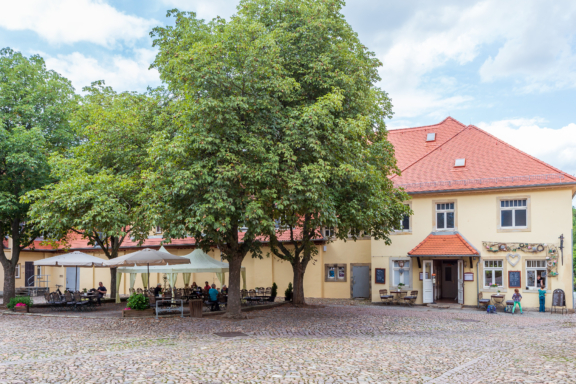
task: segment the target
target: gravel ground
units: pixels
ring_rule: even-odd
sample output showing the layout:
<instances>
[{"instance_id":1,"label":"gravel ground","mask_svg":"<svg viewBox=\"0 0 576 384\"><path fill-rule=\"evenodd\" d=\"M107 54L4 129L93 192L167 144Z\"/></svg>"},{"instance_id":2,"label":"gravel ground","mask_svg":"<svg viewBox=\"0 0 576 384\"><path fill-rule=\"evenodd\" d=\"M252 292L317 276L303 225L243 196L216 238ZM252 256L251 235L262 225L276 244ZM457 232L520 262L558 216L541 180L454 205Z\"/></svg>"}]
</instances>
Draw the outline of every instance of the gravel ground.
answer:
<instances>
[{"instance_id":1,"label":"gravel ground","mask_svg":"<svg viewBox=\"0 0 576 384\"><path fill-rule=\"evenodd\" d=\"M305 308L284 307L248 313L248 320L171 318L167 319L82 319L11 315L0 315L0 383L273 383L406 383L576 383L576 316L529 313L522 315L497 314L492 316L477 310L441 310L422 307L407 308L372 306L365 303L322 300ZM229 338L214 335L221 332L243 332L246 336Z\"/></svg>"}]
</instances>

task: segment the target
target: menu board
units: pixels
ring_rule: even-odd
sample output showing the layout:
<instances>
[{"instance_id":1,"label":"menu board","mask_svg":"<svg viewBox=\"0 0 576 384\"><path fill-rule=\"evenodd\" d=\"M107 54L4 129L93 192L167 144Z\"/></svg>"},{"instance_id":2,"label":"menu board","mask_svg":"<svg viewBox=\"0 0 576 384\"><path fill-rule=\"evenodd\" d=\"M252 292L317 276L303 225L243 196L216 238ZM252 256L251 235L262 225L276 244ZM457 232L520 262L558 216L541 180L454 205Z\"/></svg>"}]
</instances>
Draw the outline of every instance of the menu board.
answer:
<instances>
[{"instance_id":1,"label":"menu board","mask_svg":"<svg viewBox=\"0 0 576 384\"><path fill-rule=\"evenodd\" d=\"M559 289L555 289L553 293L552 302L552 306L559 306L561 307L566 305L565 302L565 294L563 290Z\"/></svg>"},{"instance_id":2,"label":"menu board","mask_svg":"<svg viewBox=\"0 0 576 384\"><path fill-rule=\"evenodd\" d=\"M521 271L508 271L509 275L508 279L510 288L520 288L521 286Z\"/></svg>"},{"instance_id":3,"label":"menu board","mask_svg":"<svg viewBox=\"0 0 576 384\"><path fill-rule=\"evenodd\" d=\"M465 272L464 275L464 281L474 281L474 273L470 272Z\"/></svg>"},{"instance_id":4,"label":"menu board","mask_svg":"<svg viewBox=\"0 0 576 384\"><path fill-rule=\"evenodd\" d=\"M380 268L376 268L375 271L375 283L378 284L385 284L385 271L387 270Z\"/></svg>"}]
</instances>

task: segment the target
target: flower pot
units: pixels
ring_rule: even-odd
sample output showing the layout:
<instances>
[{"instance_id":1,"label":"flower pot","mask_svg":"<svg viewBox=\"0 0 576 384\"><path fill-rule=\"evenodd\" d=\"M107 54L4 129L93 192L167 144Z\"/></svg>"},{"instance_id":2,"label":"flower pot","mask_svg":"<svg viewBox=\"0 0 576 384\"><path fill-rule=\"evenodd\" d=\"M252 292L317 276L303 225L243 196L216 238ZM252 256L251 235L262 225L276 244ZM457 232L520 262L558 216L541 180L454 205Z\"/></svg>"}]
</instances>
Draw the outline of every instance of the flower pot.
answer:
<instances>
[{"instance_id":1,"label":"flower pot","mask_svg":"<svg viewBox=\"0 0 576 384\"><path fill-rule=\"evenodd\" d=\"M23 306L19 307L15 307L11 310L14 312L23 313L29 313L29 307L27 306Z\"/></svg>"}]
</instances>

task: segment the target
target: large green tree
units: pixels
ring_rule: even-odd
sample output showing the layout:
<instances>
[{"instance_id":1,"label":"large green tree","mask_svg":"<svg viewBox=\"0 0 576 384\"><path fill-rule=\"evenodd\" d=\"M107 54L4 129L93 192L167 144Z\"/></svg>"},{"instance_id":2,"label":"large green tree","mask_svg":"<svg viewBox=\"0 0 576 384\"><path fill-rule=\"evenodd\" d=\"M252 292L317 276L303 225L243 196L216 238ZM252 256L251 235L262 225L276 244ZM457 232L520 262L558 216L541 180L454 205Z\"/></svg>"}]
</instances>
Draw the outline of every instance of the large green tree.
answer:
<instances>
[{"instance_id":1,"label":"large green tree","mask_svg":"<svg viewBox=\"0 0 576 384\"><path fill-rule=\"evenodd\" d=\"M47 70L43 59L38 54L28 58L8 48L0 49L0 239L9 237L11 241L10 258L7 254L4 246L0 247L0 259L4 272L3 299L5 303L15 296L15 268L19 261L21 251L32 244L35 238L41 234L41 230L31 225L29 215L29 204L21 201L21 197L28 192L53 182L47 160L50 152L62 151L73 142L74 135L69 123L69 115L76 105L74 89L69 81L53 71Z\"/></svg>"},{"instance_id":2,"label":"large green tree","mask_svg":"<svg viewBox=\"0 0 576 384\"><path fill-rule=\"evenodd\" d=\"M410 210L402 203L409 197L394 187L388 176L398 172L392 146L387 140L385 119L392 116L391 103L386 93L374 85L379 81L378 68L381 64L363 44L341 13L344 2L340 0L245 0L240 3L238 16L260 22L281 48L280 58L285 74L296 82L296 86L277 98L280 107L277 113L277 134L272 137L278 163L275 199L266 205L269 214L282 224L270 234L272 254L291 263L293 271L294 304L304 304L304 272L318 251L312 241L323 237L319 229L323 227L336 227L335 238L347 240L367 235L390 242L388 234ZM278 238L284 232L289 232L289 241L279 242Z\"/></svg>"},{"instance_id":3,"label":"large green tree","mask_svg":"<svg viewBox=\"0 0 576 384\"><path fill-rule=\"evenodd\" d=\"M188 235L195 237L198 246L206 250L217 247L230 265L229 283L228 316L240 317L240 267L246 255L261 256L259 236L274 226L273 220L265 214L264 203L273 199L277 158L272 139L281 129L278 118L281 107L278 101L279 96L291 92L295 82L284 72L275 35L258 23L246 17L236 17L227 22L217 19L207 23L196 18L195 14L175 11L167 12L177 19L174 27L156 28L152 34L159 51L153 66L158 68L162 79L177 97L173 128L158 136L151 154L153 168L147 176L148 188L144 194L149 200L147 212L151 221L161 223L167 240Z\"/></svg>"},{"instance_id":4,"label":"large green tree","mask_svg":"<svg viewBox=\"0 0 576 384\"><path fill-rule=\"evenodd\" d=\"M143 94L127 92L118 93L100 81L85 88L81 106L71 118L81 143L65 153L51 157L52 175L58 182L29 193L28 198L34 202L29 213L34 223L45 230L46 237L60 245L68 243L73 236L85 239L89 245L101 248L108 259L116 258L123 242L128 238L140 240L146 239L152 224L145 221L139 211L141 203L140 196L143 186L142 172L146 166L148 146L154 133L163 128L168 97L159 90ZM116 294L116 271L113 267L111 271L111 296Z\"/></svg>"}]
</instances>

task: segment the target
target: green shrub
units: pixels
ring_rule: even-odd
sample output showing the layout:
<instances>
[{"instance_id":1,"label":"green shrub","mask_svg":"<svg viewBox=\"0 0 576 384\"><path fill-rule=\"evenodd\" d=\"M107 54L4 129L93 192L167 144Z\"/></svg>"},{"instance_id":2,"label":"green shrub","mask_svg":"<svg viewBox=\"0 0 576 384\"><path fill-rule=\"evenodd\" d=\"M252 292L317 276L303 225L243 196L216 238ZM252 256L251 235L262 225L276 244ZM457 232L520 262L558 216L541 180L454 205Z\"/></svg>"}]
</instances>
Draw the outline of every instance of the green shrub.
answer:
<instances>
[{"instance_id":1,"label":"green shrub","mask_svg":"<svg viewBox=\"0 0 576 384\"><path fill-rule=\"evenodd\" d=\"M13 309L16 305L16 304L21 303L26 304L30 308L33 304L32 298L25 296L17 296L13 298L12 298L7 305L8 310L9 309Z\"/></svg>"},{"instance_id":2,"label":"green shrub","mask_svg":"<svg viewBox=\"0 0 576 384\"><path fill-rule=\"evenodd\" d=\"M293 287L291 281L288 285L288 287L285 291L285 297L289 300L293 299L292 298L293 292Z\"/></svg>"},{"instance_id":3,"label":"green shrub","mask_svg":"<svg viewBox=\"0 0 576 384\"><path fill-rule=\"evenodd\" d=\"M277 292L278 288L276 283L274 282L272 286L271 293L271 297L275 297L277 296Z\"/></svg>"},{"instance_id":4,"label":"green shrub","mask_svg":"<svg viewBox=\"0 0 576 384\"><path fill-rule=\"evenodd\" d=\"M144 310L148 308L149 308L149 299L142 294L134 294L129 297L129 298L127 302L127 308L129 308L133 310Z\"/></svg>"}]
</instances>

